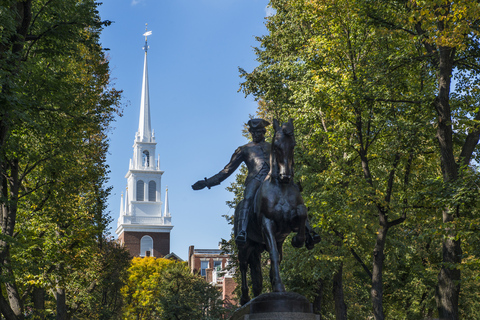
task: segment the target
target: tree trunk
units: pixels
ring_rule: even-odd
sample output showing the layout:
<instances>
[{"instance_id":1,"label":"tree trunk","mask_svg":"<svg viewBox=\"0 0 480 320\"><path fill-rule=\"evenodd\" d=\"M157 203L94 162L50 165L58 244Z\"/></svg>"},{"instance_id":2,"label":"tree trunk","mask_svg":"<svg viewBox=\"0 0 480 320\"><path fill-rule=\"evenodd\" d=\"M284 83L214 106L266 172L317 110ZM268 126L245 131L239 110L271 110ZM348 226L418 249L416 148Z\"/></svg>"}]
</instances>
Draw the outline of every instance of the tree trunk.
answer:
<instances>
[{"instance_id":1,"label":"tree trunk","mask_svg":"<svg viewBox=\"0 0 480 320\"><path fill-rule=\"evenodd\" d=\"M0 310L3 316L6 320L18 320L18 319L7 301L3 296L4 295L0 295Z\"/></svg>"},{"instance_id":2,"label":"tree trunk","mask_svg":"<svg viewBox=\"0 0 480 320\"><path fill-rule=\"evenodd\" d=\"M453 149L453 134L451 114L451 109L449 103L449 99L451 80L453 69L453 63L455 55L455 48L445 47L439 46L439 52L438 75L438 95L435 101L435 107L437 111L438 117L437 137L440 149L440 155L444 182L452 182L458 179L458 166L455 160ZM454 266L461 263L461 245L460 240L454 240L456 235L456 231L450 228L443 243L443 264L438 275L438 283L436 293L437 308L441 319L452 320L458 320L458 305L460 290L461 271ZM447 223L454 220L458 212L452 212L448 209L444 209L443 214L443 222Z\"/></svg>"},{"instance_id":3,"label":"tree trunk","mask_svg":"<svg viewBox=\"0 0 480 320\"><path fill-rule=\"evenodd\" d=\"M385 256L384 255L385 243L388 227L381 224L380 228L379 226L374 252L373 261L372 280L372 284L371 295L374 314L374 320L384 320L385 318L383 310L383 265Z\"/></svg>"},{"instance_id":4,"label":"tree trunk","mask_svg":"<svg viewBox=\"0 0 480 320\"><path fill-rule=\"evenodd\" d=\"M343 263L341 263L337 271L333 276L333 293L335 304L335 310L336 320L347 320L347 307L344 300L343 281Z\"/></svg>"},{"instance_id":5,"label":"tree trunk","mask_svg":"<svg viewBox=\"0 0 480 320\"><path fill-rule=\"evenodd\" d=\"M11 268L10 259L10 240L8 239L13 237L16 220L18 195L20 185L19 176L19 164L17 159L8 162L10 171L10 178L7 182L7 179L3 178L0 188L0 193L6 201L6 202L0 204L2 216L1 225L2 234L8 237L0 240L0 252L1 272L4 278L6 279L4 283L9 303L10 309L16 316L16 319L20 320L24 319L23 305L15 283L14 276ZM3 161L1 170L7 173L7 162Z\"/></svg>"},{"instance_id":6,"label":"tree trunk","mask_svg":"<svg viewBox=\"0 0 480 320\"><path fill-rule=\"evenodd\" d=\"M459 319L459 312L458 307L460 288L460 282L461 274L459 268L449 268L443 265L438 276L438 282L436 294L436 301L440 319L445 320L455 320ZM448 238L444 240L443 247L443 263L452 264L459 264L461 261L461 253L462 255L460 240L455 240Z\"/></svg>"},{"instance_id":7,"label":"tree trunk","mask_svg":"<svg viewBox=\"0 0 480 320\"><path fill-rule=\"evenodd\" d=\"M0 99L3 108L1 115L0 128L0 196L3 198L0 204L1 233L7 237L0 240L0 273L8 280L4 282L9 304L0 291L0 310L6 319L19 320L24 319L23 304L21 300L16 286L14 276L10 264L10 239L13 235L16 220L17 208L18 194L20 186L19 175L19 164L18 159L6 160L3 148L4 144L8 138L11 124L8 119L9 114L8 110L12 110L16 107L9 101L12 97L9 82L2 82L2 95ZM15 1L11 7L6 10L14 13L15 19L15 33L10 36L6 45L0 46L0 58L8 57L5 64L6 68L4 71L8 74L3 78L10 79L15 77L21 59L25 41L32 18L31 6L33 0Z\"/></svg>"},{"instance_id":8,"label":"tree trunk","mask_svg":"<svg viewBox=\"0 0 480 320\"><path fill-rule=\"evenodd\" d=\"M33 295L34 313L34 318L40 320L44 320L45 318L45 291L43 288L39 288L35 287L33 291Z\"/></svg>"},{"instance_id":9,"label":"tree trunk","mask_svg":"<svg viewBox=\"0 0 480 320\"><path fill-rule=\"evenodd\" d=\"M323 299L324 279L320 279L317 284L316 292L317 294L314 300L313 305L313 310L315 314L319 314L320 316L320 320L322 319L321 312L322 305Z\"/></svg>"},{"instance_id":10,"label":"tree trunk","mask_svg":"<svg viewBox=\"0 0 480 320\"><path fill-rule=\"evenodd\" d=\"M55 295L56 299L56 309L57 311L56 320L67 320L67 315L66 298L65 289L58 287L57 287Z\"/></svg>"},{"instance_id":11,"label":"tree trunk","mask_svg":"<svg viewBox=\"0 0 480 320\"><path fill-rule=\"evenodd\" d=\"M381 205L377 204L377 208L379 220L379 228L377 233L377 237L373 254L373 258L372 281L371 296L374 315L374 320L384 320L383 305L383 273L384 251L388 227L388 223L385 209ZM367 149L363 146L368 144L363 141L362 126L362 120L360 115L357 115L356 125L357 127L357 133L360 145L359 157L360 157L365 180L370 186L374 187L372 175L369 166L369 162L367 156ZM389 197L392 189L388 187L387 193ZM389 186L390 184L390 180L394 181L389 178ZM374 193L371 197L375 197ZM385 200L388 204L388 199ZM393 174L395 172L393 168Z\"/></svg>"},{"instance_id":12,"label":"tree trunk","mask_svg":"<svg viewBox=\"0 0 480 320\"><path fill-rule=\"evenodd\" d=\"M5 285L10 305L12 310L15 314L18 320L23 320L24 318L23 308L23 304L19 294L18 291L17 287L14 281L10 281L6 283L5 284ZM13 277L13 273L11 276Z\"/></svg>"},{"instance_id":13,"label":"tree trunk","mask_svg":"<svg viewBox=\"0 0 480 320\"><path fill-rule=\"evenodd\" d=\"M0 289L0 310L3 316L8 320L18 320L15 314L7 300L3 295ZM6 203L0 203L1 224L2 230L2 234L5 234L5 232L8 220L8 208ZM3 240L0 240L0 257L4 258L7 254L9 249L7 241ZM1 196L5 197L6 191L6 180L3 180L0 186L0 192ZM1 264L0 266L1 268L0 272L3 274L6 271L3 265L5 259L0 258Z\"/></svg>"}]
</instances>

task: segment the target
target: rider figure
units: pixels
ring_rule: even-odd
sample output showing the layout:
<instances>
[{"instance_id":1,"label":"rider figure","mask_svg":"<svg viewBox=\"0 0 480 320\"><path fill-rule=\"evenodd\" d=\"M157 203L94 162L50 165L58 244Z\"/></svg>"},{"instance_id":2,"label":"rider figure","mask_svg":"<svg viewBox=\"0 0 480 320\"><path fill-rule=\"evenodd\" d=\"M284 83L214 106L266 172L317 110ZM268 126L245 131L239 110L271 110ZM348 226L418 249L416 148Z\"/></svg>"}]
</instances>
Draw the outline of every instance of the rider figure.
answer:
<instances>
[{"instance_id":1,"label":"rider figure","mask_svg":"<svg viewBox=\"0 0 480 320\"><path fill-rule=\"evenodd\" d=\"M235 239L237 245L241 246L245 244L246 240L246 233L248 221L248 213L253 207L254 198L257 190L269 172L270 150L270 144L265 141L266 127L271 123L262 119L252 119L248 121L249 131L252 137L252 142L237 148L231 158L230 162L217 174L207 179L197 181L192 187L196 191L204 188L218 185L227 178L239 167L243 161L246 165L248 170L248 174L245 183L244 200L239 208L235 211L237 216L235 218L238 222L238 226L237 235Z\"/></svg>"}]
</instances>

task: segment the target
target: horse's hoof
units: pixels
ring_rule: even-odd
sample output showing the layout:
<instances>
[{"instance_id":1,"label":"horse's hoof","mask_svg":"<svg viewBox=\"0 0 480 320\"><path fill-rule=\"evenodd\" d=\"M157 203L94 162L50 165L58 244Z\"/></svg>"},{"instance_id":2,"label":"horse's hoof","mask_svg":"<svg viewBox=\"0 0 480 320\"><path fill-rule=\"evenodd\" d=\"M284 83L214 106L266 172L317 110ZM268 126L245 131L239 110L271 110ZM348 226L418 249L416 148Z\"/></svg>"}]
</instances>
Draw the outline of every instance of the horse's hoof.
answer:
<instances>
[{"instance_id":1,"label":"horse's hoof","mask_svg":"<svg viewBox=\"0 0 480 320\"><path fill-rule=\"evenodd\" d=\"M311 232L311 235L313 243L316 244L320 242L321 241L321 237L316 233L315 232Z\"/></svg>"},{"instance_id":2,"label":"horse's hoof","mask_svg":"<svg viewBox=\"0 0 480 320\"><path fill-rule=\"evenodd\" d=\"M242 305L242 306L246 304L246 303L250 301L250 297L248 296L244 297L242 296L240 300L240 305Z\"/></svg>"},{"instance_id":3,"label":"horse's hoof","mask_svg":"<svg viewBox=\"0 0 480 320\"><path fill-rule=\"evenodd\" d=\"M317 233L313 232L311 233L313 234L307 234L307 237L305 243L305 247L309 250L313 249L315 244L319 243L321 240L320 236Z\"/></svg>"},{"instance_id":4,"label":"horse's hoof","mask_svg":"<svg viewBox=\"0 0 480 320\"><path fill-rule=\"evenodd\" d=\"M285 286L282 284L278 284L274 286L273 287L273 292L285 292Z\"/></svg>"},{"instance_id":5,"label":"horse's hoof","mask_svg":"<svg viewBox=\"0 0 480 320\"><path fill-rule=\"evenodd\" d=\"M312 250L314 247L314 243L309 241L307 241L305 242L305 246L308 250Z\"/></svg>"},{"instance_id":6,"label":"horse's hoof","mask_svg":"<svg viewBox=\"0 0 480 320\"><path fill-rule=\"evenodd\" d=\"M298 235L295 235L292 239L291 243L293 247L299 248L302 247L305 242L303 239L303 241L296 236Z\"/></svg>"}]
</instances>

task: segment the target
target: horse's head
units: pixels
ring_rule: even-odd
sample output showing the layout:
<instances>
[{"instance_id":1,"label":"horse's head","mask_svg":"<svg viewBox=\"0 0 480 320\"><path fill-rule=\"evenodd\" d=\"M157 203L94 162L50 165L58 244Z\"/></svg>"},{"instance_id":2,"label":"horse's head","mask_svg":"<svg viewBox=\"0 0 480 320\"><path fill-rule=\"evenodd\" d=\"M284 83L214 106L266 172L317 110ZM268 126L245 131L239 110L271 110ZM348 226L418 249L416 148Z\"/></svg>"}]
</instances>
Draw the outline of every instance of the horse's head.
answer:
<instances>
[{"instance_id":1,"label":"horse's head","mask_svg":"<svg viewBox=\"0 0 480 320\"><path fill-rule=\"evenodd\" d=\"M294 172L293 168L294 162L294 148L296 143L295 141L294 134L293 119L291 119L286 123L282 123L281 127L275 118L273 122L275 132L272 143L271 164L271 176L275 178L282 183L289 183L293 178Z\"/></svg>"}]
</instances>

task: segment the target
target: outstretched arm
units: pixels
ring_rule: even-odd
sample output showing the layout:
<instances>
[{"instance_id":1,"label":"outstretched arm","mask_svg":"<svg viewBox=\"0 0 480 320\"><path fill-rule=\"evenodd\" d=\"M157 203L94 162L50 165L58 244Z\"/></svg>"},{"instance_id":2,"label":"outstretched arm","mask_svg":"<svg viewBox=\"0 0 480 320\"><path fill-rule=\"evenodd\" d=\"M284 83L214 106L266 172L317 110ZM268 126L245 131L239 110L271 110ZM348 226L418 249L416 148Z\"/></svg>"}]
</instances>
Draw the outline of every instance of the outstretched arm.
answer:
<instances>
[{"instance_id":1,"label":"outstretched arm","mask_svg":"<svg viewBox=\"0 0 480 320\"><path fill-rule=\"evenodd\" d=\"M207 178L203 179L205 180L200 180L193 184L192 187L193 190L200 190L206 187L207 185Z\"/></svg>"},{"instance_id":2,"label":"outstretched arm","mask_svg":"<svg viewBox=\"0 0 480 320\"><path fill-rule=\"evenodd\" d=\"M220 172L213 176L207 179L197 181L196 183L192 185L192 190L200 190L206 187L210 188L219 184L230 176L239 166L243 161L242 150L240 146L234 153L231 158L230 162Z\"/></svg>"}]
</instances>

